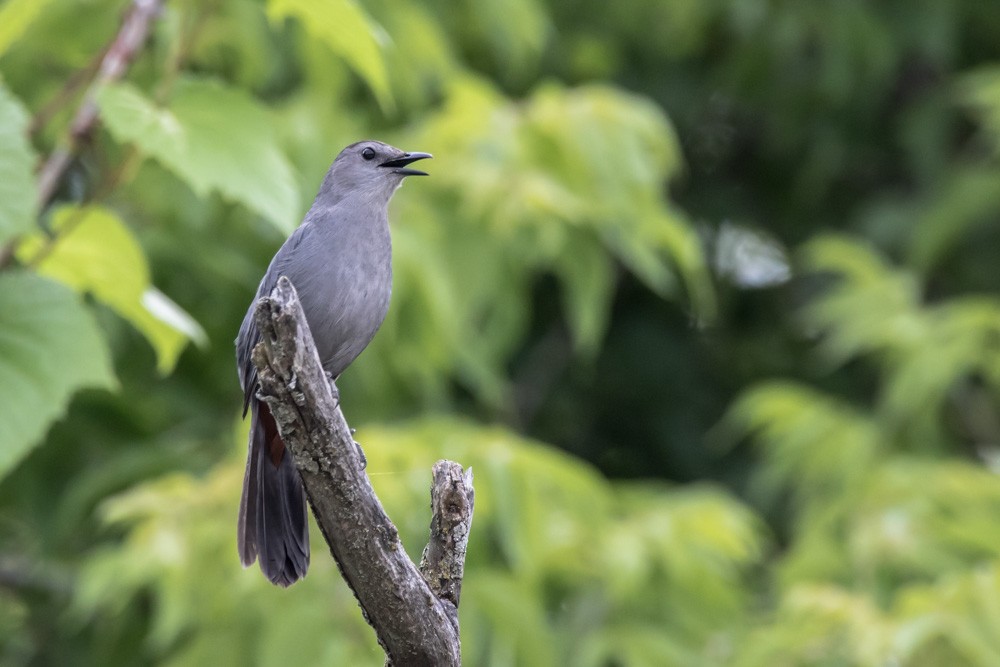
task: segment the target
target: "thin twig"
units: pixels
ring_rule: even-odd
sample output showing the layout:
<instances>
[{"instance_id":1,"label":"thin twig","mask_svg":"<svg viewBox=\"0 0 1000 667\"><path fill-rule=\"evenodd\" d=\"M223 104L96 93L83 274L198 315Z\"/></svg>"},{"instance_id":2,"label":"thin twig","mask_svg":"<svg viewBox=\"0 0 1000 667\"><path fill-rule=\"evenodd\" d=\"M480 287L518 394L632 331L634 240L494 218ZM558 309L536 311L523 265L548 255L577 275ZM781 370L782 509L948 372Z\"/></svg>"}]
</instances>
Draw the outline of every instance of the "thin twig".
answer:
<instances>
[{"instance_id":1,"label":"thin twig","mask_svg":"<svg viewBox=\"0 0 1000 667\"><path fill-rule=\"evenodd\" d=\"M141 153L133 144L128 150L125 159L120 162L118 166L106 176L92 196L86 198L84 204L94 201L99 201L121 183L129 178L142 159ZM81 206L74 209L71 215L58 229L52 230L52 234L46 237L42 245L34 256L27 260L26 265L32 267L36 267L47 257L51 254L60 239L63 238L82 222L85 217L86 209Z\"/></svg>"},{"instance_id":2,"label":"thin twig","mask_svg":"<svg viewBox=\"0 0 1000 667\"><path fill-rule=\"evenodd\" d=\"M189 27L181 30L181 34L172 48L168 53L164 65L162 78L153 91L153 99L156 103L161 105L167 102L181 72L194 47L206 26L210 16L217 11L220 3L216 0L215 2L204 2L190 5L194 18L189 21Z\"/></svg>"},{"instance_id":3,"label":"thin twig","mask_svg":"<svg viewBox=\"0 0 1000 667\"><path fill-rule=\"evenodd\" d=\"M92 79L98 70L106 54L109 44L92 58L87 66L74 72L66 81L57 93L50 98L33 117L28 129L29 135L35 135L61 110L74 98L79 90Z\"/></svg>"},{"instance_id":4,"label":"thin twig","mask_svg":"<svg viewBox=\"0 0 1000 667\"><path fill-rule=\"evenodd\" d=\"M70 124L67 140L63 145L55 149L40 169L38 179L38 207L42 210L52 197L63 175L82 143L94 129L98 118L97 94L105 86L121 78L144 44L149 33L152 21L160 12L164 0L133 0L132 6L126 15L119 31L104 57L99 68Z\"/></svg>"},{"instance_id":5,"label":"thin twig","mask_svg":"<svg viewBox=\"0 0 1000 667\"><path fill-rule=\"evenodd\" d=\"M70 124L66 137L61 145L55 148L39 169L36 201L39 212L46 207L54 195L65 173L83 142L92 132L98 120L98 109L96 97L101 88L121 78L146 41L153 21L160 13L165 0L134 0L123 19L121 27L111 43L105 50L99 66ZM0 250L0 271L12 264L19 239L15 237L7 242Z\"/></svg>"}]
</instances>

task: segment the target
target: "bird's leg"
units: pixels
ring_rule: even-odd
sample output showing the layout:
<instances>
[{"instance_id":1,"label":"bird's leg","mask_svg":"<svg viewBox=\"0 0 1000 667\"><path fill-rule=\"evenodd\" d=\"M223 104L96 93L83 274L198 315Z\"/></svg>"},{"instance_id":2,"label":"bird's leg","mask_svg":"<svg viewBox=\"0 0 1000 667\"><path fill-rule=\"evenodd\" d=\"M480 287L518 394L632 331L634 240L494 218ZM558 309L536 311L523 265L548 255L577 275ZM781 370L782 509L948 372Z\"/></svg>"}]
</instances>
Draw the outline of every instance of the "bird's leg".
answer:
<instances>
[{"instance_id":1,"label":"bird's leg","mask_svg":"<svg viewBox=\"0 0 1000 667\"><path fill-rule=\"evenodd\" d=\"M361 462L361 469L365 470L367 466L367 460L363 450L360 444L355 439L354 443ZM352 437L355 429L351 429Z\"/></svg>"},{"instance_id":2,"label":"bird's leg","mask_svg":"<svg viewBox=\"0 0 1000 667\"><path fill-rule=\"evenodd\" d=\"M348 426L349 433L356 448L359 457L361 462L361 468L362 470L366 469L367 465L367 460L365 455L360 445L357 441L353 439L354 434L356 433L356 429Z\"/></svg>"},{"instance_id":3,"label":"bird's leg","mask_svg":"<svg viewBox=\"0 0 1000 667\"><path fill-rule=\"evenodd\" d=\"M340 404L340 400L339 391L336 386L335 381L337 377L326 371L326 376L335 402L334 409L338 408ZM356 432L356 428L348 427L361 462L361 469L364 470L367 466L367 459L359 443L353 439L353 436Z\"/></svg>"},{"instance_id":4,"label":"bird's leg","mask_svg":"<svg viewBox=\"0 0 1000 667\"><path fill-rule=\"evenodd\" d=\"M328 383L330 387L331 393L334 399L334 409L338 408L340 404L340 400L339 391L335 383L336 377L329 372L325 372Z\"/></svg>"}]
</instances>

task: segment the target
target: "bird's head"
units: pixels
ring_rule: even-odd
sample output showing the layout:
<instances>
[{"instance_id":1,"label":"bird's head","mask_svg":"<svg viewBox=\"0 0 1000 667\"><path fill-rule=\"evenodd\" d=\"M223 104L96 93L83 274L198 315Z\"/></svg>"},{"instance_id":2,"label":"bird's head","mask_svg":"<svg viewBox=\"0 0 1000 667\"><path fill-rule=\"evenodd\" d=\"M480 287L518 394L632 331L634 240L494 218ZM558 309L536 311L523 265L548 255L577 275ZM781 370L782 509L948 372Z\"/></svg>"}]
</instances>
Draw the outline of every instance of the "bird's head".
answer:
<instances>
[{"instance_id":1,"label":"bird's head","mask_svg":"<svg viewBox=\"0 0 1000 667\"><path fill-rule=\"evenodd\" d=\"M415 152L406 152L384 143L372 140L368 140L355 143L343 149L333 163L324 181L322 190L334 196L338 200L348 196L357 196L370 201L380 201L387 202L406 176L419 175L428 175L424 172L408 166L414 162L432 157L429 153Z\"/></svg>"}]
</instances>

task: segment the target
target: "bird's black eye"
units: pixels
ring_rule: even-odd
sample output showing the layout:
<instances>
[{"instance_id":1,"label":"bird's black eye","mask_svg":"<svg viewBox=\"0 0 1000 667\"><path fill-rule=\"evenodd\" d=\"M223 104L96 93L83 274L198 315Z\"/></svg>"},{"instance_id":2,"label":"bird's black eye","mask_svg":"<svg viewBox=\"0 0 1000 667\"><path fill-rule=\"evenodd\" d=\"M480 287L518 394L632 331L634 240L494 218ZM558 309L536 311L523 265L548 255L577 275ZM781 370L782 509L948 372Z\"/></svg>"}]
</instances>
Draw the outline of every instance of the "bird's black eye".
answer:
<instances>
[{"instance_id":1,"label":"bird's black eye","mask_svg":"<svg viewBox=\"0 0 1000 667\"><path fill-rule=\"evenodd\" d=\"M374 149L370 147L367 147L362 150L361 154L364 159L370 161L375 157L376 153Z\"/></svg>"}]
</instances>

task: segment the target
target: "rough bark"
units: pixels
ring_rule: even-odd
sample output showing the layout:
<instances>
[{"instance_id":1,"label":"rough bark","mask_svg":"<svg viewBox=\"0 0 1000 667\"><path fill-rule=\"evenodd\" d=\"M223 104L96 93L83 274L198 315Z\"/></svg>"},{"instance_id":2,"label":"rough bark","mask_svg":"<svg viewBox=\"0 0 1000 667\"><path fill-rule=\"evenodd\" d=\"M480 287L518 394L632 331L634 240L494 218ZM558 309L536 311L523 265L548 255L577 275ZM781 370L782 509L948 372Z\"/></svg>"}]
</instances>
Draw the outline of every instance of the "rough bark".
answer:
<instances>
[{"instance_id":1,"label":"rough bark","mask_svg":"<svg viewBox=\"0 0 1000 667\"><path fill-rule=\"evenodd\" d=\"M461 665L457 612L463 565L473 506L472 476L455 463L440 460L433 469L431 538L421 564L427 580L405 553L396 528L385 513L367 477L359 449L340 410L336 389L321 367L308 326L291 283L283 276L270 296L260 299L255 316L263 340L253 352L261 386L260 395L268 404L276 420L284 442L293 455L315 517L345 580L353 591L387 655L387 664L399 666L438 666Z\"/></svg>"},{"instance_id":2,"label":"rough bark","mask_svg":"<svg viewBox=\"0 0 1000 667\"><path fill-rule=\"evenodd\" d=\"M432 502L432 517L430 539L423 552L420 564L420 571L436 597L449 603L445 608L457 632L458 628L457 608L459 604L464 568L464 563L473 514L474 492L472 484L472 470L464 471L461 465L450 461L440 461L433 467Z\"/></svg>"}]
</instances>

